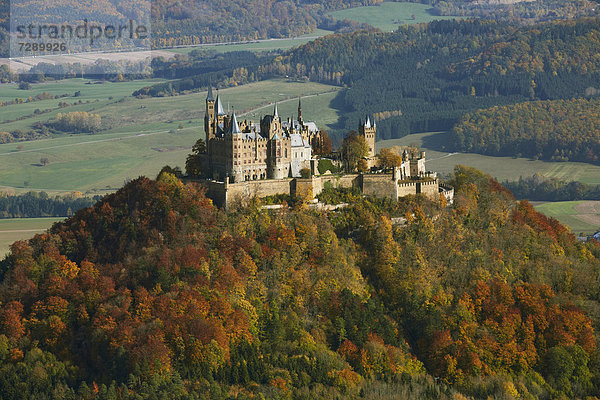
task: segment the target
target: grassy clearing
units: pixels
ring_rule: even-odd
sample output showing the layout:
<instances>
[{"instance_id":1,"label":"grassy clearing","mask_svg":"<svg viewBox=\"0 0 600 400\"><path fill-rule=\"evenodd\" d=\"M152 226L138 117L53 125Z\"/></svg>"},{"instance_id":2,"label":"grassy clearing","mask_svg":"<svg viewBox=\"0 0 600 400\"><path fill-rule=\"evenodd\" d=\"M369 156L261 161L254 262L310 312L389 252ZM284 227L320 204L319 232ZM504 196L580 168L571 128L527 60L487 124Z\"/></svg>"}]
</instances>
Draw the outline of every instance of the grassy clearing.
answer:
<instances>
[{"instance_id":1,"label":"grassy clearing","mask_svg":"<svg viewBox=\"0 0 600 400\"><path fill-rule=\"evenodd\" d=\"M368 24L384 31L394 31L401 25L421 23L444 19L454 19L457 17L441 16L436 16L430 13L431 6L419 3L411 3L385 2L379 5L359 7L336 11L329 13L331 17L341 20L346 19Z\"/></svg>"},{"instance_id":2,"label":"grassy clearing","mask_svg":"<svg viewBox=\"0 0 600 400\"><path fill-rule=\"evenodd\" d=\"M0 219L0 259L9 252L9 246L16 241L20 240L24 240L32 237L36 234L41 233L51 227L53 223L63 220L60 218L21 218L17 219Z\"/></svg>"},{"instance_id":3,"label":"grassy clearing","mask_svg":"<svg viewBox=\"0 0 600 400\"><path fill-rule=\"evenodd\" d=\"M292 38L276 39L271 39L235 44L210 44L199 46L194 46L170 49L165 49L165 51L182 54L186 54L196 49L204 49L213 50L222 53L236 51L254 51L252 52L279 50L287 50L302 45L322 36L333 33L332 31L318 29L308 34Z\"/></svg>"},{"instance_id":4,"label":"grassy clearing","mask_svg":"<svg viewBox=\"0 0 600 400\"><path fill-rule=\"evenodd\" d=\"M0 131L11 131L15 129L27 130L37 121L43 122L55 117L58 112L82 111L95 112L100 109L116 102L125 97L130 97L132 92L143 87L162 81L153 79L128 82L108 82L100 83L86 79L75 78L54 82L50 82L31 85L31 90L21 90L14 84L3 84L0 96L0 100L4 102L17 98L26 99L45 92L55 95L69 94L69 97L9 105L0 108ZM47 113L34 115L36 109L42 110L52 109ZM63 108L59 108L58 103L65 102L70 106ZM18 121L13 120L24 117L28 117ZM75 92L79 92L78 96L74 98ZM81 101L82 104L72 105Z\"/></svg>"},{"instance_id":5,"label":"grassy clearing","mask_svg":"<svg viewBox=\"0 0 600 400\"><path fill-rule=\"evenodd\" d=\"M471 153L449 153L445 150L448 146L448 136L444 133L421 133L407 136L402 138L382 141L377 142L377 149L399 145L414 145L427 151L427 168L441 173L451 173L457 164L471 166L490 174L500 181L507 180L518 180L520 176L529 176L539 173L550 178L555 178L567 181L578 181L588 184L600 184L600 166L575 162L550 162L523 158L501 157L494 157Z\"/></svg>"},{"instance_id":6,"label":"grassy clearing","mask_svg":"<svg viewBox=\"0 0 600 400\"><path fill-rule=\"evenodd\" d=\"M549 202L534 206L536 210L546 215L557 219L562 223L570 227L573 233L587 235L594 233L600 229L600 225L592 223L586 220L586 215L580 213L577 209L580 206L585 203L590 203L585 201L568 201L564 202Z\"/></svg>"},{"instance_id":7,"label":"grassy clearing","mask_svg":"<svg viewBox=\"0 0 600 400\"><path fill-rule=\"evenodd\" d=\"M80 99L94 101L70 107L7 124L0 124L0 131L15 129L28 129L37 121L46 121L54 117L58 112L75 111L89 111L100 114L106 130L94 135L59 135L50 139L0 145L0 186L15 187L17 191L39 189L52 192L77 190L91 193L116 190L127 180L143 175L154 177L163 165L179 166L183 168L186 157L192 145L203 133L204 102L206 92L171 97L139 99L129 96L133 90L152 83L148 81L86 85L87 80L74 79L66 81L64 85L50 84L32 85L32 90L19 92L28 92L32 95L46 91L54 94L81 91ZM303 112L305 119L315 121L324 128L337 122L338 114L328 106L339 88L315 83L290 82L283 80L273 80L220 90L224 106L241 114L249 112L248 119L257 120L264 114L272 111L272 103L279 102L280 115L284 118L297 114L297 96L303 96ZM19 104L0 108L0 121L6 118L4 113L18 113L30 104ZM49 158L48 166L40 166L41 157ZM261 110L251 111L262 106Z\"/></svg>"}]
</instances>

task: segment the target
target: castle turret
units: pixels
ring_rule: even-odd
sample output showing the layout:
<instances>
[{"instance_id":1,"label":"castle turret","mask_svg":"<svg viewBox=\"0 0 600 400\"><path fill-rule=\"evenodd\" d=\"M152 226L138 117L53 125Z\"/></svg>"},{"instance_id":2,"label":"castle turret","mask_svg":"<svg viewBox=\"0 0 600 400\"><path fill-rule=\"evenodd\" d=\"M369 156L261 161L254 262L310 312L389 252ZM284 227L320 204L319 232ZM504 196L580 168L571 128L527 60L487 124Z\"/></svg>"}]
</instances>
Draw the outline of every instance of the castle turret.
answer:
<instances>
[{"instance_id":1,"label":"castle turret","mask_svg":"<svg viewBox=\"0 0 600 400\"><path fill-rule=\"evenodd\" d=\"M242 131L239 126L236 115L237 114L233 113L231 119L231 121L229 125L229 132L227 133L234 134L240 134L243 132Z\"/></svg>"},{"instance_id":2,"label":"castle turret","mask_svg":"<svg viewBox=\"0 0 600 400\"><path fill-rule=\"evenodd\" d=\"M301 97L299 97L298 100L298 121L300 125L303 125L302 110L301 101Z\"/></svg>"},{"instance_id":3,"label":"castle turret","mask_svg":"<svg viewBox=\"0 0 600 400\"><path fill-rule=\"evenodd\" d=\"M364 137L369 149L368 157L371 158L375 157L375 144L376 126L374 122L372 123L370 118L371 117L367 116L365 122L359 121L359 134Z\"/></svg>"},{"instance_id":4,"label":"castle turret","mask_svg":"<svg viewBox=\"0 0 600 400\"><path fill-rule=\"evenodd\" d=\"M226 114L223 107L221 100L219 95L217 95L216 104L217 109L216 112L217 116L225 116Z\"/></svg>"}]
</instances>

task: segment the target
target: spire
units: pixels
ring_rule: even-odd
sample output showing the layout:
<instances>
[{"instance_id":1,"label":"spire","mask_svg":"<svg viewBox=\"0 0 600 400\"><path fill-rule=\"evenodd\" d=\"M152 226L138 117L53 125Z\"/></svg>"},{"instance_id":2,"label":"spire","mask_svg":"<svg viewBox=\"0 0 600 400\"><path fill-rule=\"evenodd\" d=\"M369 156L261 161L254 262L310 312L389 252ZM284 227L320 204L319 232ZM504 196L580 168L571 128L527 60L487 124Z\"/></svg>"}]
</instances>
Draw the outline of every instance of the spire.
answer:
<instances>
[{"instance_id":1,"label":"spire","mask_svg":"<svg viewBox=\"0 0 600 400\"><path fill-rule=\"evenodd\" d=\"M239 123L238 125L237 118L235 112L232 115L230 126L230 133L234 134L238 134L242 133L241 129L239 127Z\"/></svg>"},{"instance_id":2,"label":"spire","mask_svg":"<svg viewBox=\"0 0 600 400\"><path fill-rule=\"evenodd\" d=\"M227 113L225 113L221 102L220 97L221 96L217 95L217 100L216 98L217 106L217 115L224 115Z\"/></svg>"},{"instance_id":3,"label":"spire","mask_svg":"<svg viewBox=\"0 0 600 400\"><path fill-rule=\"evenodd\" d=\"M276 102L274 108L274 112L273 116L275 117L279 117L278 112L278 106Z\"/></svg>"},{"instance_id":4,"label":"spire","mask_svg":"<svg viewBox=\"0 0 600 400\"><path fill-rule=\"evenodd\" d=\"M298 121L302 121L302 109L301 102L301 98L299 95L298 102Z\"/></svg>"},{"instance_id":5,"label":"spire","mask_svg":"<svg viewBox=\"0 0 600 400\"><path fill-rule=\"evenodd\" d=\"M206 101L214 101L213 93L212 88L212 86L209 86L207 96Z\"/></svg>"},{"instance_id":6,"label":"spire","mask_svg":"<svg viewBox=\"0 0 600 400\"><path fill-rule=\"evenodd\" d=\"M369 117L368 115L365 123L365 128L371 128L372 126L371 127L371 122Z\"/></svg>"}]
</instances>

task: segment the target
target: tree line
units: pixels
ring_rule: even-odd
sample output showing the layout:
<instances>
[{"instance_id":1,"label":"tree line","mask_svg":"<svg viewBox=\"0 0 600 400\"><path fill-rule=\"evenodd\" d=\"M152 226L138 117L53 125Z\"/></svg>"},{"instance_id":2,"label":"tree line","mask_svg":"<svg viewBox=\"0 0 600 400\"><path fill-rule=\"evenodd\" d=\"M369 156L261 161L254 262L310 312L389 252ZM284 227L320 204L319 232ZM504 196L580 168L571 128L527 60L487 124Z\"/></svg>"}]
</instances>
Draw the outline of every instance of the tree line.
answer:
<instances>
[{"instance_id":1,"label":"tree line","mask_svg":"<svg viewBox=\"0 0 600 400\"><path fill-rule=\"evenodd\" d=\"M518 181L509 182L509 180L501 183L507 188L519 199L528 199L534 201L561 201L584 200L600 200L600 185L591 185L575 181L564 181L554 178L546 178L539 174L528 177L520 177Z\"/></svg>"},{"instance_id":2,"label":"tree line","mask_svg":"<svg viewBox=\"0 0 600 400\"><path fill-rule=\"evenodd\" d=\"M10 195L4 194L0 195L0 218L26 218L49 217L68 217L73 215L79 210L83 208L89 207L99 200L102 196L84 197L79 193L67 195L62 195L50 196L47 192L41 192L29 192L17 195Z\"/></svg>"}]
</instances>

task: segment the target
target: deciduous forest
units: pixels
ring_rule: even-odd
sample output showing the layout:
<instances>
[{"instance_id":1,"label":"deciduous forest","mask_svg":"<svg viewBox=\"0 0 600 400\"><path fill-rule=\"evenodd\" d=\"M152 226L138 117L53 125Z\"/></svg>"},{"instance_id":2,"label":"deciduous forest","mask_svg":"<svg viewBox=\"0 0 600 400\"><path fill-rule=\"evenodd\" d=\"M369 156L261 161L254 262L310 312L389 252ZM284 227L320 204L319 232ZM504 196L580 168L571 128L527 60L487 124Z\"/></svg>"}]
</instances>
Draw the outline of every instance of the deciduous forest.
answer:
<instances>
[{"instance_id":1,"label":"deciduous forest","mask_svg":"<svg viewBox=\"0 0 600 400\"><path fill-rule=\"evenodd\" d=\"M598 163L600 154L600 101L596 100L573 99L565 100L526 102L509 106L493 107L465 115L452 131L452 141L458 150L493 155L521 156L556 161L579 161L593 163Z\"/></svg>"},{"instance_id":2,"label":"deciduous forest","mask_svg":"<svg viewBox=\"0 0 600 400\"><path fill-rule=\"evenodd\" d=\"M580 19L572 21L558 21L523 27L512 23L477 20L455 21L436 21L423 25L400 27L395 33L385 33L362 31L350 34L326 36L290 51L280 60L275 60L268 70L324 82L349 86L347 90L340 93L336 104L345 111L342 123L344 129L355 129L358 121L366 111L373 114L389 112L378 120L378 133L382 139L397 138L413 132L448 130L466 113L492 106L514 104L534 99L546 100L596 96L600 82L599 67L596 56L600 23L597 19Z\"/></svg>"},{"instance_id":3,"label":"deciduous forest","mask_svg":"<svg viewBox=\"0 0 600 400\"><path fill-rule=\"evenodd\" d=\"M349 207L328 213L310 211L297 201L295 208L270 211L260 209L260 202L225 212L214 207L197 186L183 183L166 172L155 181L142 177L33 239L15 243L0 267L0 391L2 398L95 399L167 398L171 399L268 398L454 398L495 396L505 398L584 398L600 391L600 360L597 346L600 264L600 247L597 242L581 243L561 224L536 212L527 201L516 202L512 194L488 176L466 167L458 167L451 181L457 191L454 205L412 196L398 202L360 197ZM404 216L407 224L397 225L392 218Z\"/></svg>"}]
</instances>

